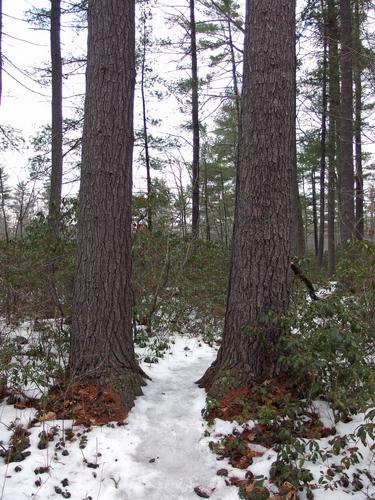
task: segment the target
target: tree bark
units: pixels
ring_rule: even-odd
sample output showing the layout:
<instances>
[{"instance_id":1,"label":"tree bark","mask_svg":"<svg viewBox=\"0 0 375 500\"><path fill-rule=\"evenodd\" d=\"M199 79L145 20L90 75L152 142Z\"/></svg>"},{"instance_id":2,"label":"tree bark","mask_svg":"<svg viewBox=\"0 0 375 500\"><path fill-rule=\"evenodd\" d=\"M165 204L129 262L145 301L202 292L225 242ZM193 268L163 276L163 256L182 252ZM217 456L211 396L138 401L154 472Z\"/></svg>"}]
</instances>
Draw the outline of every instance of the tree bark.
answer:
<instances>
[{"instance_id":1,"label":"tree bark","mask_svg":"<svg viewBox=\"0 0 375 500\"><path fill-rule=\"evenodd\" d=\"M190 39L191 44L190 48L191 52L192 77L191 81L192 101L192 118L193 140L192 182L192 233L194 237L198 237L199 233L200 192L199 179L200 178L199 171L200 142L199 119L198 83L197 53L196 36L195 9L195 0L190 0Z\"/></svg>"},{"instance_id":2,"label":"tree bark","mask_svg":"<svg viewBox=\"0 0 375 500\"><path fill-rule=\"evenodd\" d=\"M54 238L58 238L59 234L59 224L62 187L63 157L63 128L62 105L62 65L60 35L61 27L61 0L51 0L51 18L50 37L52 84L52 161L49 200L49 207L48 228L50 235Z\"/></svg>"},{"instance_id":3,"label":"tree bark","mask_svg":"<svg viewBox=\"0 0 375 500\"><path fill-rule=\"evenodd\" d=\"M340 0L340 14L341 24L340 29L341 51L340 61L341 79L340 127L340 159L341 163L340 168L341 186L341 214L340 218L341 232L341 243L344 250L353 239L355 229L354 206L354 182L353 159L353 79L352 48L353 50L352 38L351 5L350 0Z\"/></svg>"},{"instance_id":4,"label":"tree bark","mask_svg":"<svg viewBox=\"0 0 375 500\"><path fill-rule=\"evenodd\" d=\"M360 33L361 25L359 4L359 0L355 0L354 9L355 34L354 38L355 50L354 77L355 93L355 208L356 230L356 238L363 241L364 235L364 203L363 180L362 155L362 63L361 59L362 51L361 37Z\"/></svg>"},{"instance_id":5,"label":"tree bark","mask_svg":"<svg viewBox=\"0 0 375 500\"><path fill-rule=\"evenodd\" d=\"M328 79L329 83L328 90L329 119L328 142L328 196L327 205L328 213L327 217L328 249L328 274L330 275L334 272L336 259L335 214L335 186L337 159L337 145L338 141L337 132L337 122L339 114L339 69L338 46L337 14L334 0L328 0L328 74Z\"/></svg>"},{"instance_id":6,"label":"tree bark","mask_svg":"<svg viewBox=\"0 0 375 500\"><path fill-rule=\"evenodd\" d=\"M324 247L325 225L325 184L326 162L327 138L327 67L328 63L327 58L328 47L327 36L327 32L326 15L323 2L322 3L322 10L324 22L323 31L323 40L324 45L323 56L322 95L322 104L321 127L320 150L320 194L319 199L320 203L319 206L319 232L318 255L318 263L321 267L323 263Z\"/></svg>"},{"instance_id":7,"label":"tree bark","mask_svg":"<svg viewBox=\"0 0 375 500\"><path fill-rule=\"evenodd\" d=\"M277 374L279 370L278 357L279 353L278 344L282 329L278 317L286 312L288 305L288 287L290 266L291 204L291 190L295 125L294 46L295 0L247 0L241 130L240 137L240 159L238 172L231 266L223 340L216 360L200 380L199 385L209 388L213 395L254 380L260 382Z\"/></svg>"},{"instance_id":8,"label":"tree bark","mask_svg":"<svg viewBox=\"0 0 375 500\"><path fill-rule=\"evenodd\" d=\"M135 13L134 0L88 0L88 58L86 80L85 118L84 122L78 236L77 268L74 291L70 367L73 381L92 382L115 389L121 396L126 410L131 407L136 396L140 394L145 375L139 367L135 358L132 331L131 250L131 217L133 130L133 110L135 75Z\"/></svg>"}]
</instances>

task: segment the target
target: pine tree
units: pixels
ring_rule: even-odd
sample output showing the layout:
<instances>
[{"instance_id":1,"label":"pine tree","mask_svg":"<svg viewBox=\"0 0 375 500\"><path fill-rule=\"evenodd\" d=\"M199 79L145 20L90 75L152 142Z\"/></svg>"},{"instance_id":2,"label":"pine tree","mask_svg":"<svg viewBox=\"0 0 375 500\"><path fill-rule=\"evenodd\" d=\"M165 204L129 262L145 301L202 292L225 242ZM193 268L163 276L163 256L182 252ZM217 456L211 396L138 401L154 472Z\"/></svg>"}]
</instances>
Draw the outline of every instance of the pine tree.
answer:
<instances>
[{"instance_id":1,"label":"pine tree","mask_svg":"<svg viewBox=\"0 0 375 500\"><path fill-rule=\"evenodd\" d=\"M223 384L238 386L251 380L262 381L277 374L279 353L278 344L282 329L279 319L288 308L288 288L291 217L291 175L294 158L295 122L295 59L294 54L295 0L247 0L247 18L245 38L244 69L242 104L242 117L239 147L240 151L230 277L223 340L216 360L198 383L214 392L223 390Z\"/></svg>"},{"instance_id":2,"label":"pine tree","mask_svg":"<svg viewBox=\"0 0 375 500\"><path fill-rule=\"evenodd\" d=\"M127 410L131 407L136 396L140 394L144 376L135 359L132 326L131 259L131 209L132 187L133 115L135 75L135 27L134 0L112 0L110 4L104 0L90 0L89 4L88 55L82 161L82 171L79 204L77 271L74 290L70 370L75 380L95 383L111 387L119 393Z\"/></svg>"}]
</instances>

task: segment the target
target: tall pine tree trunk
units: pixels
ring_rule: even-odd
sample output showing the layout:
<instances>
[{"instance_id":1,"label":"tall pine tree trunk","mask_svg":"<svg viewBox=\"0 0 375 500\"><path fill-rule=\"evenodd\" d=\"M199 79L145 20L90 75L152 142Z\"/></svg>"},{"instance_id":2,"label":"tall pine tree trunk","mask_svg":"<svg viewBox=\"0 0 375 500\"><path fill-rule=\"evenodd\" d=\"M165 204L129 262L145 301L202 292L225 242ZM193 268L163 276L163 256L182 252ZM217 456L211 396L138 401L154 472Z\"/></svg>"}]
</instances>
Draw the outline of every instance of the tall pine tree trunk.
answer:
<instances>
[{"instance_id":1,"label":"tall pine tree trunk","mask_svg":"<svg viewBox=\"0 0 375 500\"><path fill-rule=\"evenodd\" d=\"M142 111L143 133L145 156L146 175L147 187L147 212L148 230L152 233L152 203L151 196L152 192L151 171L151 164L149 150L149 144L147 120L147 116L145 92L145 81L146 59L146 36L147 38L146 29L146 12L144 12L143 23L143 47L141 69L141 89Z\"/></svg>"},{"instance_id":2,"label":"tall pine tree trunk","mask_svg":"<svg viewBox=\"0 0 375 500\"><path fill-rule=\"evenodd\" d=\"M336 259L335 214L335 185L337 161L337 138L337 124L339 113L339 68L338 43L337 14L335 4L335 0L328 0L328 51L329 61L328 65L329 81L329 86L328 90L329 98L329 120L328 143L328 214L327 218L328 246L328 264L327 268L329 276L334 272Z\"/></svg>"},{"instance_id":3,"label":"tall pine tree trunk","mask_svg":"<svg viewBox=\"0 0 375 500\"><path fill-rule=\"evenodd\" d=\"M283 329L277 319L288 309L288 293L291 222L291 188L293 159L293 146L295 135L295 94L294 75L295 67L294 48L295 0L247 0L247 20L245 38L244 72L240 142L240 159L238 172L230 278L224 329L222 343L216 360L199 382L216 394L251 381L263 381L277 374L279 353L278 342Z\"/></svg>"},{"instance_id":4,"label":"tall pine tree trunk","mask_svg":"<svg viewBox=\"0 0 375 500\"><path fill-rule=\"evenodd\" d=\"M88 0L88 57L86 79L85 119L84 123L78 235L77 269L74 291L70 367L74 380L95 383L113 388L120 394L127 410L131 407L136 396L140 394L144 376L135 359L132 330L131 253L131 219L133 128L133 110L135 75L135 39L134 0Z\"/></svg>"},{"instance_id":5,"label":"tall pine tree trunk","mask_svg":"<svg viewBox=\"0 0 375 500\"><path fill-rule=\"evenodd\" d=\"M326 16L324 10L324 6L322 1L323 19L324 19L323 36L324 41L323 60L322 89L322 106L321 127L320 150L320 191L319 202L319 232L318 255L318 263L321 267L323 263L325 228L325 180L326 166L327 134L327 67L328 63L327 58L328 47L327 42L327 31Z\"/></svg>"},{"instance_id":6,"label":"tall pine tree trunk","mask_svg":"<svg viewBox=\"0 0 375 500\"><path fill-rule=\"evenodd\" d=\"M350 0L340 0L340 18L341 22L340 29L341 53L340 59L341 79L340 127L340 165L341 211L340 218L342 247L344 248L352 241L355 230L354 205L354 183L353 160L353 89L352 38L351 5Z\"/></svg>"},{"instance_id":7,"label":"tall pine tree trunk","mask_svg":"<svg viewBox=\"0 0 375 500\"><path fill-rule=\"evenodd\" d=\"M192 233L195 238L199 235L200 194L199 166L200 144L199 121L198 81L197 54L196 34L195 11L195 0L190 0L190 30L191 44L190 48L191 52L192 77L191 81L192 93L192 118L193 140L193 151L192 174Z\"/></svg>"},{"instance_id":8,"label":"tall pine tree trunk","mask_svg":"<svg viewBox=\"0 0 375 500\"><path fill-rule=\"evenodd\" d=\"M355 0L354 9L355 34L354 38L355 50L354 77L355 93L355 207L356 229L356 238L360 240L364 239L364 203L363 180L362 153L362 63L361 58L362 48L360 30L361 26L359 0Z\"/></svg>"},{"instance_id":9,"label":"tall pine tree trunk","mask_svg":"<svg viewBox=\"0 0 375 500\"><path fill-rule=\"evenodd\" d=\"M317 206L316 183L316 167L314 166L311 173L312 198L312 206L313 228L314 251L314 253L317 258L318 255L318 217Z\"/></svg>"},{"instance_id":10,"label":"tall pine tree trunk","mask_svg":"<svg viewBox=\"0 0 375 500\"><path fill-rule=\"evenodd\" d=\"M50 235L54 238L58 238L59 234L59 224L62 187L63 161L63 128L62 105L62 65L60 35L61 27L61 0L51 0L51 18L50 37L52 84L52 162L49 199L49 208L48 227Z\"/></svg>"}]
</instances>

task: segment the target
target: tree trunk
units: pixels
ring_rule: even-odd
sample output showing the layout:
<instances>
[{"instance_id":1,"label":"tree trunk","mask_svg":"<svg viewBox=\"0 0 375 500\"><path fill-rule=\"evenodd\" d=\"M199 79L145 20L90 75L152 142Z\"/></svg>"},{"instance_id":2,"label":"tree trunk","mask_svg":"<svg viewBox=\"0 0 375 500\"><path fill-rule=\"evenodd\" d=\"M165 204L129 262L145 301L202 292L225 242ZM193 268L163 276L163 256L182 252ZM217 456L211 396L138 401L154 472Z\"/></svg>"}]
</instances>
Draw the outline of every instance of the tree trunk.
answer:
<instances>
[{"instance_id":1,"label":"tree trunk","mask_svg":"<svg viewBox=\"0 0 375 500\"><path fill-rule=\"evenodd\" d=\"M295 138L293 148L293 158L292 181L292 187L291 191L292 199L291 205L292 209L291 238L291 254L294 256L303 256L305 252L305 246L304 229L302 212L298 181L297 168L297 149L296 136ZM296 74L295 73L294 78L295 94L297 91ZM294 113L295 127L297 118L296 111L296 104L295 106ZM296 56L296 41L294 44L294 54L295 60L297 63Z\"/></svg>"},{"instance_id":2,"label":"tree trunk","mask_svg":"<svg viewBox=\"0 0 375 500\"><path fill-rule=\"evenodd\" d=\"M353 83L352 72L353 72L352 57L352 34L351 11L351 4L350 0L340 0L340 14L341 24L340 29L341 51L340 63L341 75L341 94L340 117L340 159L341 163L340 168L341 186L341 215L340 219L341 231L341 239L342 247L346 248L353 238L355 230L354 205L354 183L353 160L353 91L352 87Z\"/></svg>"},{"instance_id":3,"label":"tree trunk","mask_svg":"<svg viewBox=\"0 0 375 500\"><path fill-rule=\"evenodd\" d=\"M326 162L326 158L327 116L327 54L328 48L327 43L327 31L326 16L323 1L322 4L322 9L324 22L323 31L324 46L323 57L322 93L322 104L321 127L320 150L320 188L319 223L319 233L318 256L318 263L321 267L323 263L324 247L325 225L325 182Z\"/></svg>"},{"instance_id":4,"label":"tree trunk","mask_svg":"<svg viewBox=\"0 0 375 500\"><path fill-rule=\"evenodd\" d=\"M361 241L364 237L364 203L363 180L362 155L362 74L362 65L361 56L362 48L360 32L361 23L360 19L359 0L355 0L355 7L354 15L355 25L355 38L354 36L355 50L354 77L355 93L355 173L355 208L356 230L356 238Z\"/></svg>"},{"instance_id":5,"label":"tree trunk","mask_svg":"<svg viewBox=\"0 0 375 500\"><path fill-rule=\"evenodd\" d=\"M60 39L61 21L61 9L60 0L51 0L51 20L50 37L51 59L52 83L52 163L50 184L49 207L48 228L50 235L54 238L58 238L59 234L59 225L62 185L63 159L63 129L62 106L62 64Z\"/></svg>"},{"instance_id":6,"label":"tree trunk","mask_svg":"<svg viewBox=\"0 0 375 500\"><path fill-rule=\"evenodd\" d=\"M327 229L328 237L328 274L330 275L334 272L336 259L335 252L335 184L337 160L337 121L339 113L339 77L338 54L338 43L337 14L334 0L328 0L328 48L329 62L328 66L329 78L329 86L328 90L329 96L329 120L328 143L328 212L327 221L328 225Z\"/></svg>"},{"instance_id":7,"label":"tree trunk","mask_svg":"<svg viewBox=\"0 0 375 500\"><path fill-rule=\"evenodd\" d=\"M316 170L315 165L311 173L312 196L312 204L313 226L314 248L314 253L317 258L318 252L318 221L317 210L316 187Z\"/></svg>"},{"instance_id":8,"label":"tree trunk","mask_svg":"<svg viewBox=\"0 0 375 500\"><path fill-rule=\"evenodd\" d=\"M0 104L1 106L2 94L2 74L3 62L2 43L3 26L2 19L2 0L0 0Z\"/></svg>"},{"instance_id":9,"label":"tree trunk","mask_svg":"<svg viewBox=\"0 0 375 500\"><path fill-rule=\"evenodd\" d=\"M146 55L146 40L147 36L146 31L146 13L144 13L143 24L144 22L143 31L143 48L141 70L141 89L142 109L143 131L144 138L145 158L146 173L147 187L147 210L148 230L152 233L152 202L151 197L152 191L151 172L151 168L149 150L148 130L147 123L147 113L146 109L145 88L145 77Z\"/></svg>"},{"instance_id":10,"label":"tree trunk","mask_svg":"<svg viewBox=\"0 0 375 500\"><path fill-rule=\"evenodd\" d=\"M205 213L206 231L206 239L207 241L211 241L211 232L209 216L209 206L208 185L208 173L207 162L205 159L204 164L204 191L205 201L204 199L205 205L204 204L205 209Z\"/></svg>"},{"instance_id":11,"label":"tree trunk","mask_svg":"<svg viewBox=\"0 0 375 500\"><path fill-rule=\"evenodd\" d=\"M136 396L140 394L144 376L135 359L132 330L131 251L131 217L133 130L133 110L135 75L135 55L134 0L89 0L88 11L88 58L86 78L85 118L84 122L78 236L77 270L74 291L70 366L73 381L91 382L110 387L119 393L127 410L131 407Z\"/></svg>"},{"instance_id":12,"label":"tree trunk","mask_svg":"<svg viewBox=\"0 0 375 500\"><path fill-rule=\"evenodd\" d=\"M199 235L199 215L200 209L199 168L200 142L199 119L198 83L197 53L196 38L195 7L195 0L190 0L190 26L191 48L190 46L191 54L192 76L191 82L192 98L192 118L193 140L193 151L192 174L192 233L195 238Z\"/></svg>"},{"instance_id":13,"label":"tree trunk","mask_svg":"<svg viewBox=\"0 0 375 500\"><path fill-rule=\"evenodd\" d=\"M240 159L238 171L231 267L223 340L216 360L199 382L214 394L254 381L260 382L277 375L280 367L278 362L279 352L278 343L283 329L277 319L286 312L288 305L288 288L290 264L291 204L291 188L293 157L293 145L295 134L295 94L294 75L295 67L294 48L295 0L247 0L247 18L245 38L244 73L240 143Z\"/></svg>"}]
</instances>

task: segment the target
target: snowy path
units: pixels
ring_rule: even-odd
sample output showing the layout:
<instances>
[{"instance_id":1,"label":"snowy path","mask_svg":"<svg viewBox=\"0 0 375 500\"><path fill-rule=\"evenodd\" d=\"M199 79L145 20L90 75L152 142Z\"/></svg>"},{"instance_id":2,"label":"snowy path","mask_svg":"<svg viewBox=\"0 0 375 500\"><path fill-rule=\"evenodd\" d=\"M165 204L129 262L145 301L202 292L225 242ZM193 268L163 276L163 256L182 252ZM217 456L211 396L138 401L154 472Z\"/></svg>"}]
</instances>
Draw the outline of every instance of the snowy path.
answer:
<instances>
[{"instance_id":1,"label":"snowy path","mask_svg":"<svg viewBox=\"0 0 375 500\"><path fill-rule=\"evenodd\" d=\"M169 500L176 499L185 500L198 498L193 488L197 486L210 493L211 498L222 499L239 498L236 489L226 487L223 479L215 475L219 467L214 455L209 451L206 440L201 441L205 425L201 416L201 411L205 404L205 393L197 387L194 383L213 360L214 351L206 346L199 346L197 340L177 338L175 344L172 348L173 354L151 369L152 380L144 390L144 397L139 398L134 409L129 416L126 431L130 439L135 445L130 454L131 464L123 473L124 491L125 497L131 499Z\"/></svg>"},{"instance_id":2,"label":"snowy path","mask_svg":"<svg viewBox=\"0 0 375 500\"><path fill-rule=\"evenodd\" d=\"M206 426L200 414L205 405L205 392L194 383L214 359L215 351L204 344L200 346L196 339L177 337L168 354L159 363L143 367L153 379L144 389L144 396L138 398L127 420L127 425L95 427L85 435L83 429L74 427L75 437L73 442L66 442L66 450L56 447L58 436L43 451L37 448L39 434L43 427L47 431L54 426L58 426L61 432L71 426L70 422L50 421L30 429L31 455L19 464L21 470L16 471L17 463L0 464L0 475L4 488L0 500L47 499L60 499L62 493L73 500L199 500L194 488L198 486L214 500L238 500L238 488L226 486L223 478L216 475L217 470L223 467L223 463L216 460L215 456L208 448L208 438L202 438ZM9 422L18 416L27 421L27 414L8 405L2 407L3 418ZM10 432L0 428L0 440L9 441ZM49 466L48 473L35 474L35 468ZM82 437L87 436L87 442L82 449Z\"/></svg>"}]
</instances>

